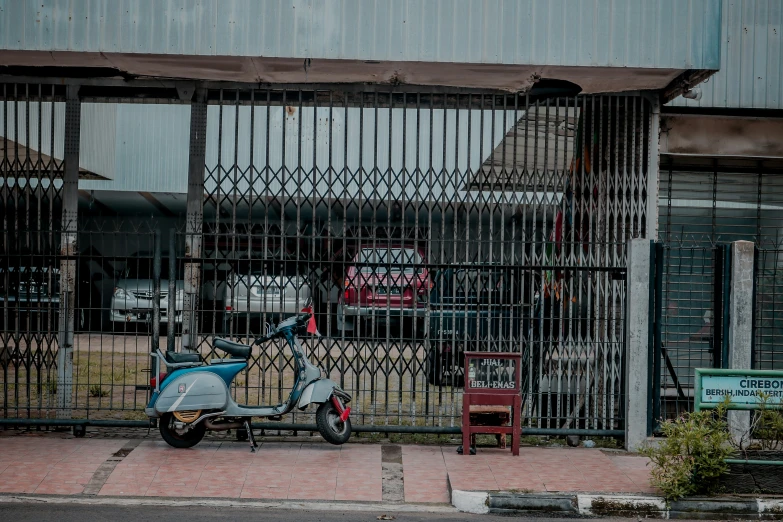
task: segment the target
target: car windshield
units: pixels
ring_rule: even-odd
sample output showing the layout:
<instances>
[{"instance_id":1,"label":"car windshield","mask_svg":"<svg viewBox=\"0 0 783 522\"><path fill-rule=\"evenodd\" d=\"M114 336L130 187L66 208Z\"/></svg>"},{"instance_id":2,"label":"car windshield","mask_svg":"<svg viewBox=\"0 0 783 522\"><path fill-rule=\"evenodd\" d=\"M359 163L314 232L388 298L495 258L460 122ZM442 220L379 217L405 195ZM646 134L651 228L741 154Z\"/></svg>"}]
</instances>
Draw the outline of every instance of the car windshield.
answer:
<instances>
[{"instance_id":1,"label":"car windshield","mask_svg":"<svg viewBox=\"0 0 783 522\"><path fill-rule=\"evenodd\" d=\"M405 273L414 273L417 268L423 261L422 257L415 250L407 248L402 248L374 249L369 248L362 249L357 257L357 264L363 265L370 264L380 266L362 266L361 271L364 273L371 273L382 274L386 273L390 264L393 271L401 270Z\"/></svg>"}]
</instances>

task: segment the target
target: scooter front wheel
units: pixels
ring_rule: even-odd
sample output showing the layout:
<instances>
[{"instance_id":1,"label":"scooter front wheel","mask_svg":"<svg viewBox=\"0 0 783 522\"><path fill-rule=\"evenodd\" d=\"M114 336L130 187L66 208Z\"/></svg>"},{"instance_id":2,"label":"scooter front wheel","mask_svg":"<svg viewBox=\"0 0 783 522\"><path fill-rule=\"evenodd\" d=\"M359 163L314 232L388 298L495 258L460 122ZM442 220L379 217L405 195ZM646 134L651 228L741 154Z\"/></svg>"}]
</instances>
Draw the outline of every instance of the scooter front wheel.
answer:
<instances>
[{"instance_id":1,"label":"scooter front wheel","mask_svg":"<svg viewBox=\"0 0 783 522\"><path fill-rule=\"evenodd\" d=\"M174 426L175 419L172 413L164 413L159 422L159 428L162 438L171 446L177 448L189 448L194 446L202 440L206 431L206 427L203 421L184 433L179 433Z\"/></svg>"},{"instance_id":2,"label":"scooter front wheel","mask_svg":"<svg viewBox=\"0 0 783 522\"><path fill-rule=\"evenodd\" d=\"M340 420L340 415L330 400L319 406L316 413L316 420L319 432L326 441L337 446L343 444L349 440L351 433L351 423L349 417L344 421Z\"/></svg>"}]
</instances>

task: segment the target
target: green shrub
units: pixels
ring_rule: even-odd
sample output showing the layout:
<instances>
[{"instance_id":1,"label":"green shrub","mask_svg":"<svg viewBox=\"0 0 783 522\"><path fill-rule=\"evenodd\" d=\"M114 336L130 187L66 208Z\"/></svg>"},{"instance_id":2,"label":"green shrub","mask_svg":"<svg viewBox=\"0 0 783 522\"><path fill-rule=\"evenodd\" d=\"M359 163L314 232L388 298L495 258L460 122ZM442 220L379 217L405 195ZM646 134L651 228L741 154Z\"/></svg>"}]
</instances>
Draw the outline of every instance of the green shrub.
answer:
<instances>
[{"instance_id":1,"label":"green shrub","mask_svg":"<svg viewBox=\"0 0 783 522\"><path fill-rule=\"evenodd\" d=\"M712 411L705 411L686 414L674 421L666 421L661 426L664 437L658 445L645 447L641 453L650 458L652 464L651 483L661 491L667 500L676 500L685 496L697 494L713 494L718 492L720 476L728 471L728 465L723 461L734 453L725 417L727 403Z\"/></svg>"},{"instance_id":2,"label":"green shrub","mask_svg":"<svg viewBox=\"0 0 783 522\"><path fill-rule=\"evenodd\" d=\"M750 429L749 438L755 439L758 449L765 450L780 450L783 446L783 412L780 408L781 404L774 404L768 394L762 394L759 409L755 412L754 421Z\"/></svg>"}]
</instances>

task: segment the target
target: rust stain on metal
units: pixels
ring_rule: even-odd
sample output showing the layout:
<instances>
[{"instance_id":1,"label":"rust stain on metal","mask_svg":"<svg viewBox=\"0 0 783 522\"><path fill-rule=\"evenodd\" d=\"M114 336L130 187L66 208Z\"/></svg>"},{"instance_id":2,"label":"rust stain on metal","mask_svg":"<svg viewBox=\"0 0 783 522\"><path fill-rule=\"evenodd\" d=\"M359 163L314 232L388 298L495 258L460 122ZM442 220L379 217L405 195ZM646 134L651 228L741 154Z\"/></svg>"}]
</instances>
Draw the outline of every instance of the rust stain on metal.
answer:
<instances>
[{"instance_id":1,"label":"rust stain on metal","mask_svg":"<svg viewBox=\"0 0 783 522\"><path fill-rule=\"evenodd\" d=\"M286 112L288 116L292 116L295 114L296 110L296 108L292 106L286 106Z\"/></svg>"}]
</instances>

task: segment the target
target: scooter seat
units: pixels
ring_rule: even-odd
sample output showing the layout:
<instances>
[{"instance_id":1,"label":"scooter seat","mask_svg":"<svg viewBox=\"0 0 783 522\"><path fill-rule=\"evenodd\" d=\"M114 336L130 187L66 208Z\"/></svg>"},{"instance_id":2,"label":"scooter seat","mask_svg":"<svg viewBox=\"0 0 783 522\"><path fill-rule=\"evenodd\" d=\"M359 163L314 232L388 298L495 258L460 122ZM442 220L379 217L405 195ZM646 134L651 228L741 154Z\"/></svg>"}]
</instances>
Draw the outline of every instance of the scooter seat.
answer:
<instances>
[{"instance_id":1,"label":"scooter seat","mask_svg":"<svg viewBox=\"0 0 783 522\"><path fill-rule=\"evenodd\" d=\"M165 356L166 360L170 363L176 364L183 363L199 363L200 359L199 354L195 353L178 353L170 351L166 351Z\"/></svg>"},{"instance_id":2,"label":"scooter seat","mask_svg":"<svg viewBox=\"0 0 783 522\"><path fill-rule=\"evenodd\" d=\"M247 359L251 355L252 346L234 342L225 339L219 338L214 340L213 345L214 347L223 351L230 355Z\"/></svg>"}]
</instances>

